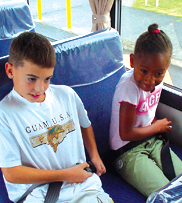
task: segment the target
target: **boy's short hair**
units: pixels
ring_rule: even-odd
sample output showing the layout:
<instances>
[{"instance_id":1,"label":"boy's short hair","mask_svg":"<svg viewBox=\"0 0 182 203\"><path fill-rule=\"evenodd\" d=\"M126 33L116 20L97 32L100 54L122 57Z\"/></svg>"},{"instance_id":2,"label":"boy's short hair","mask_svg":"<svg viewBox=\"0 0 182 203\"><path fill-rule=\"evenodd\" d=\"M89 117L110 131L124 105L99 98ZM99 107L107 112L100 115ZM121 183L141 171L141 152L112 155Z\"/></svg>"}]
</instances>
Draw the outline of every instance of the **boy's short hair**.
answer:
<instances>
[{"instance_id":1,"label":"boy's short hair","mask_svg":"<svg viewBox=\"0 0 182 203\"><path fill-rule=\"evenodd\" d=\"M54 49L53 47L47 38L42 35L35 32L24 32L12 40L9 52L9 62L13 64L15 68L18 68L19 66L23 67L24 63L23 65L24 60L29 61L42 67L43 68L51 68L55 66L55 62L56 58Z\"/></svg>"}]
</instances>

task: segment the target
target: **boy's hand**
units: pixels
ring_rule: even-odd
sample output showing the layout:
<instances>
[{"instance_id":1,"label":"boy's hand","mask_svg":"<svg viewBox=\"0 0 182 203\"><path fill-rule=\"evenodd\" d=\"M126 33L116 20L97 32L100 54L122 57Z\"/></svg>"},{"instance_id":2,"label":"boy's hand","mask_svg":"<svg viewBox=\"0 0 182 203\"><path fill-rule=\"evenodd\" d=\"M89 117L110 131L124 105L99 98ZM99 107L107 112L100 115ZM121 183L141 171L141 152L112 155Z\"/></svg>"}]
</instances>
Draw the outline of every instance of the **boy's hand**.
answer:
<instances>
[{"instance_id":1,"label":"boy's hand","mask_svg":"<svg viewBox=\"0 0 182 203\"><path fill-rule=\"evenodd\" d=\"M86 163L82 163L72 167L68 169L67 168L68 172L65 180L70 183L80 183L84 182L87 178L92 176L92 174L87 172L88 171L83 170L87 167L89 167L89 165L85 162Z\"/></svg>"},{"instance_id":2,"label":"boy's hand","mask_svg":"<svg viewBox=\"0 0 182 203\"><path fill-rule=\"evenodd\" d=\"M167 118L163 118L165 119L158 120L154 123L159 130L159 133L167 133L172 131L172 126L171 128L172 122L167 120Z\"/></svg>"},{"instance_id":3,"label":"boy's hand","mask_svg":"<svg viewBox=\"0 0 182 203\"><path fill-rule=\"evenodd\" d=\"M100 160L100 156L99 158L95 158L91 159L91 160L95 167L97 172L96 172L98 176L100 176L105 173L106 173L106 169L101 159Z\"/></svg>"}]
</instances>

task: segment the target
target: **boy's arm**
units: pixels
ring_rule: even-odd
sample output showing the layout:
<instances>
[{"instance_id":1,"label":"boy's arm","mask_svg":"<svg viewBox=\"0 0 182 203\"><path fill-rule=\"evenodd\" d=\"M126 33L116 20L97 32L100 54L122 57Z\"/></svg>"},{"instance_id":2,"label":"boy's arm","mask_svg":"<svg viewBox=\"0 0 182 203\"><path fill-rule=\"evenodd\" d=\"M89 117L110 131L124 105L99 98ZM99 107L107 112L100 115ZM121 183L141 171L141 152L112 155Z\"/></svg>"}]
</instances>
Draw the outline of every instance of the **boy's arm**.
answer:
<instances>
[{"instance_id":1,"label":"boy's arm","mask_svg":"<svg viewBox=\"0 0 182 203\"><path fill-rule=\"evenodd\" d=\"M4 176L7 181L11 183L20 184L37 184L53 182L60 181L66 181L70 183L79 183L84 182L87 178L91 176L92 175L83 169L89 166L86 162L81 164L74 166L70 168L58 170L47 170L37 169L29 167L23 166L22 165L8 168L1 168Z\"/></svg>"},{"instance_id":2,"label":"boy's arm","mask_svg":"<svg viewBox=\"0 0 182 203\"><path fill-rule=\"evenodd\" d=\"M119 121L119 130L120 136L123 141L135 141L140 140L153 135L157 133L164 133L169 132L172 130L169 125L171 125L172 122L167 120L166 118L159 120L154 121L150 126L142 127L134 127L135 120L136 116L136 106L128 103L127 102L123 102L120 104Z\"/></svg>"},{"instance_id":3,"label":"boy's arm","mask_svg":"<svg viewBox=\"0 0 182 203\"><path fill-rule=\"evenodd\" d=\"M106 171L105 167L99 155L96 144L95 139L94 133L91 124L89 127L85 128L81 127L82 134L83 138L84 144L87 150L90 157L92 163L93 163L97 170L97 175L102 176L100 175L106 172Z\"/></svg>"}]
</instances>

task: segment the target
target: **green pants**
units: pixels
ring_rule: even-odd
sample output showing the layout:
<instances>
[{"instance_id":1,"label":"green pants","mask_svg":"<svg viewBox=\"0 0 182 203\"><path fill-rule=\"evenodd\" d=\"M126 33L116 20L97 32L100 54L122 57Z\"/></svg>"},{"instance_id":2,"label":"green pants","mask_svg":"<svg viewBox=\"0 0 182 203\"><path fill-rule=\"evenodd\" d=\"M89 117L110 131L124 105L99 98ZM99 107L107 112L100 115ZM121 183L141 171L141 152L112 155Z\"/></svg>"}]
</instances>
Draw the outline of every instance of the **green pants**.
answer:
<instances>
[{"instance_id":1,"label":"green pants","mask_svg":"<svg viewBox=\"0 0 182 203\"><path fill-rule=\"evenodd\" d=\"M148 196L152 193L156 191L167 184L169 181L163 173L162 168L161 160L160 158L160 154L163 142L163 141L158 139L154 137L147 141L128 151L116 159L116 163L120 160L124 161L123 162L123 167L118 169L117 164L115 164L117 172L122 176L122 178L132 185L143 194L146 196ZM176 176L182 173L182 162L172 150L170 148L171 155Z\"/></svg>"}]
</instances>

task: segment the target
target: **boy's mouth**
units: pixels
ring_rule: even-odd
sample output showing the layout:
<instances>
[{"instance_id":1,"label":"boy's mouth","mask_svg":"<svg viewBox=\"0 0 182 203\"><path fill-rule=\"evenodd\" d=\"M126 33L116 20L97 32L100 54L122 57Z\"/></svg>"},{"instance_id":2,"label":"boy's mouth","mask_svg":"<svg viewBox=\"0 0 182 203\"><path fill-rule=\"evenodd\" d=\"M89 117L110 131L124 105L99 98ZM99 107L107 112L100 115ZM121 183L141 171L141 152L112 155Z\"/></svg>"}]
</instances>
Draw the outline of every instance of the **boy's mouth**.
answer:
<instances>
[{"instance_id":1,"label":"boy's mouth","mask_svg":"<svg viewBox=\"0 0 182 203\"><path fill-rule=\"evenodd\" d=\"M38 95L30 94L30 96L34 99L38 99L41 95L40 94Z\"/></svg>"}]
</instances>

